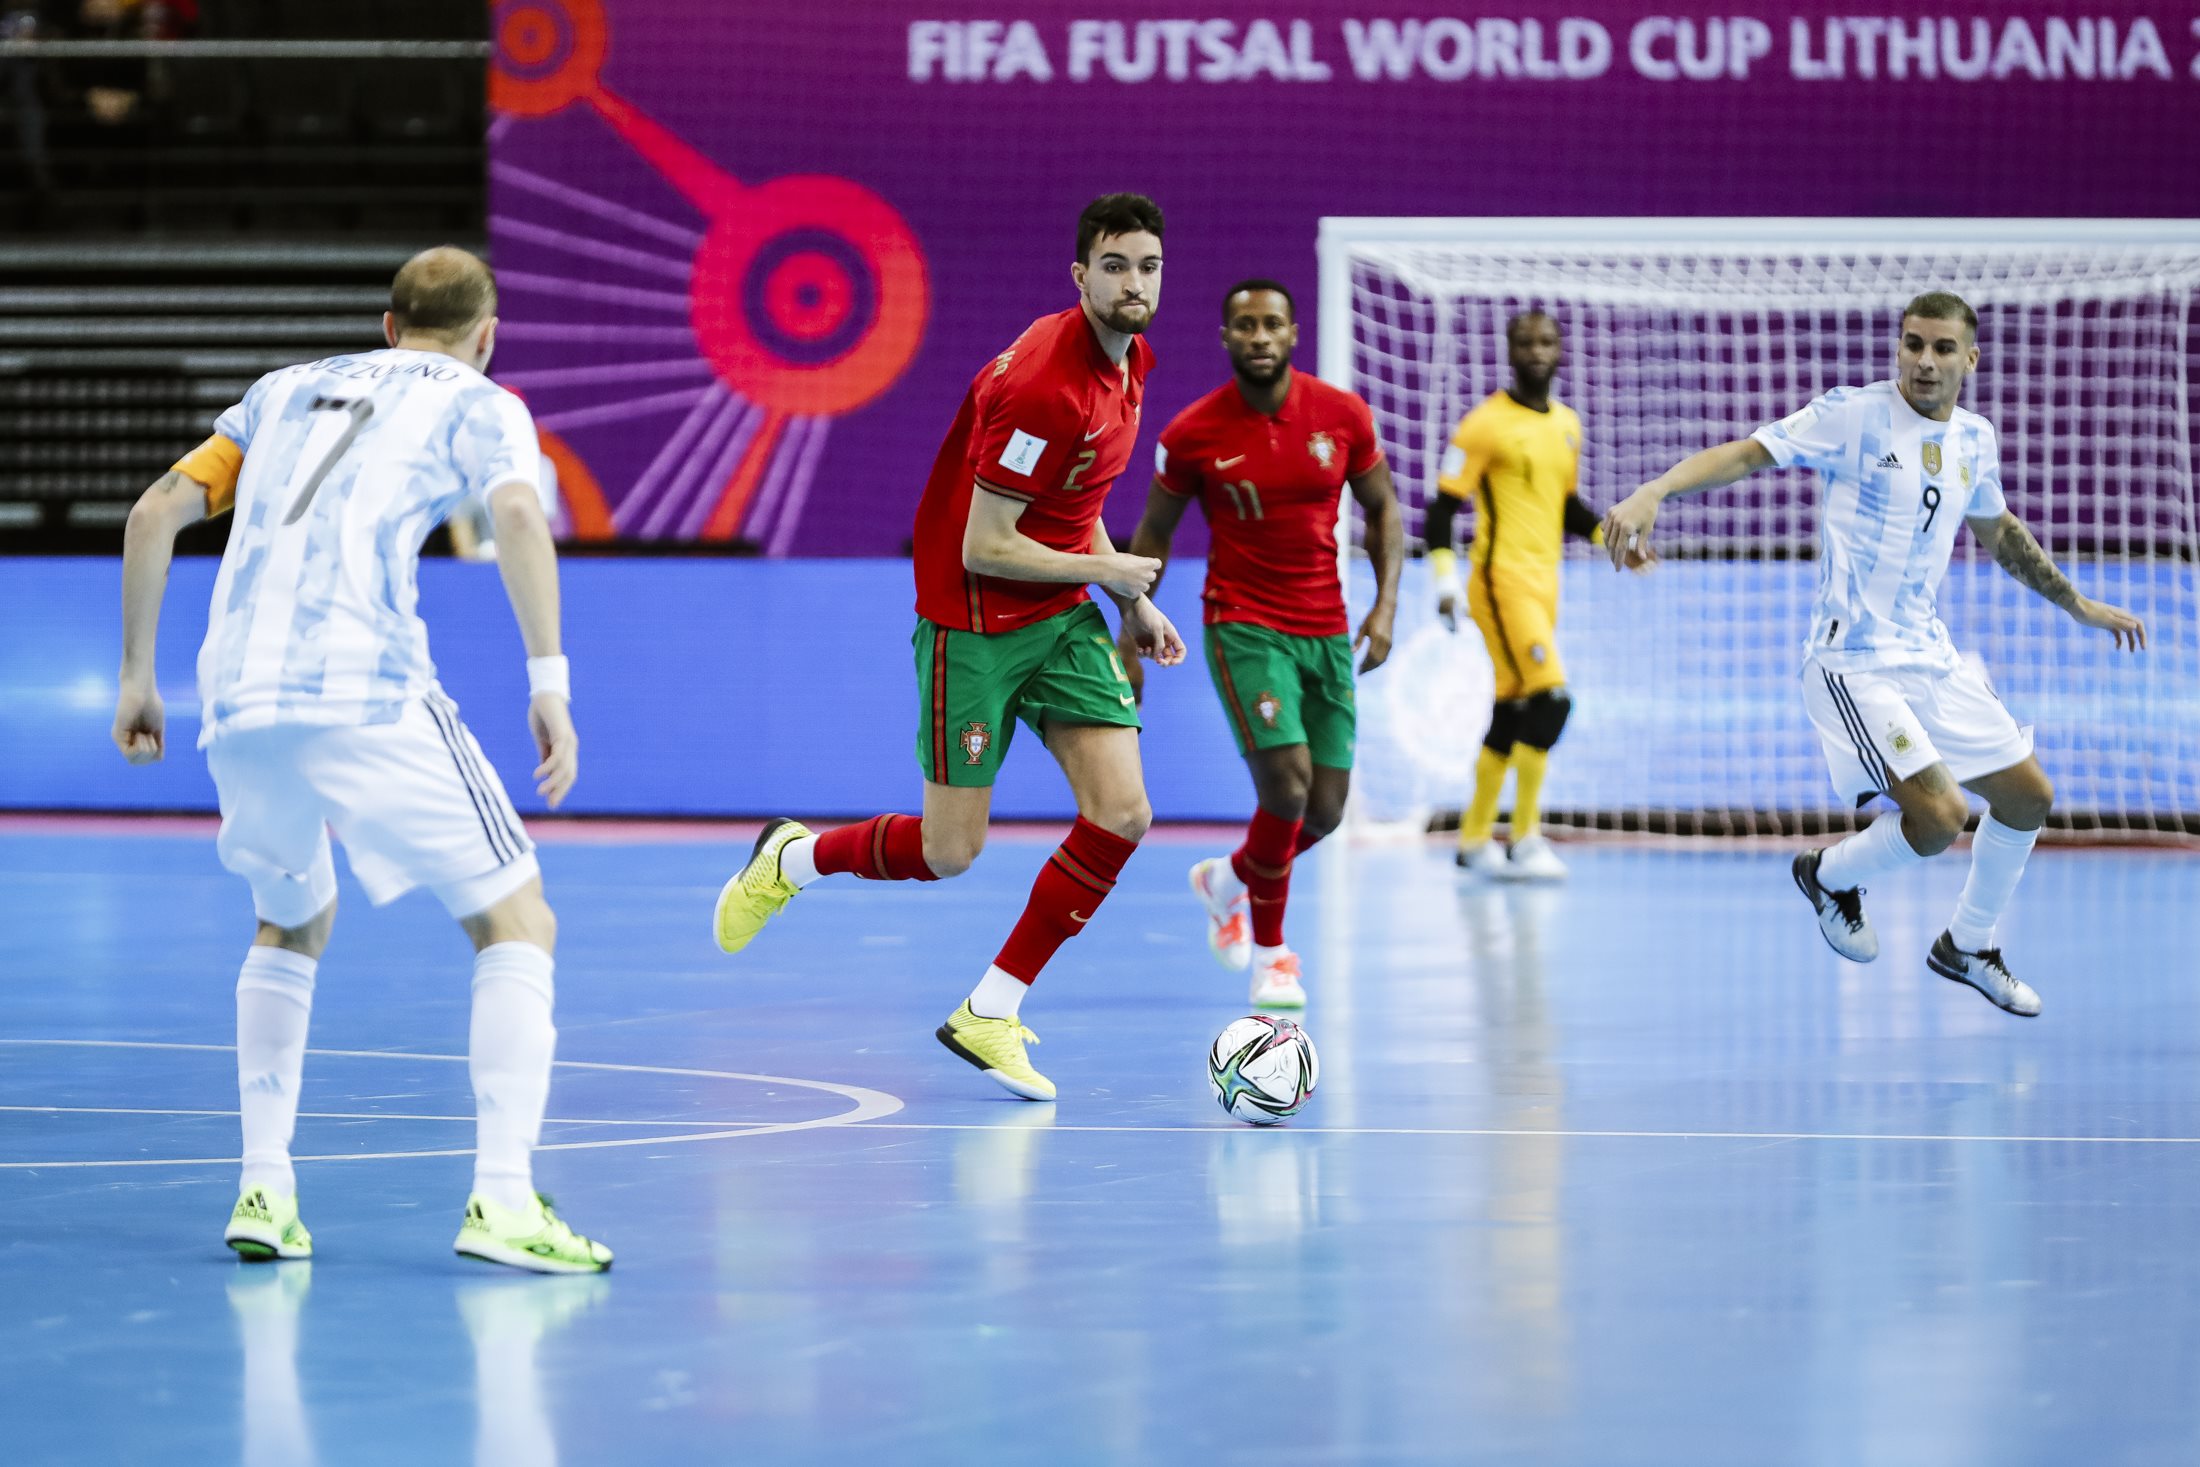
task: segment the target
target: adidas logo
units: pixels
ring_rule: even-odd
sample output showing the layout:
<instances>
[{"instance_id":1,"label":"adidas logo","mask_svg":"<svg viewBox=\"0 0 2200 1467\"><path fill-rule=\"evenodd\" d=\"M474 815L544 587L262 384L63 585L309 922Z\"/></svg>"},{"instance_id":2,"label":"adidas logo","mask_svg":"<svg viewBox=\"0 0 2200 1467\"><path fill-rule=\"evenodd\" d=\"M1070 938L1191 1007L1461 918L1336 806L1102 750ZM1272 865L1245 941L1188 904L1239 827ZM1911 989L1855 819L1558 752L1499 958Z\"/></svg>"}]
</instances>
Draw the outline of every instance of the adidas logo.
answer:
<instances>
[{"instance_id":1,"label":"adidas logo","mask_svg":"<svg viewBox=\"0 0 2200 1467\"><path fill-rule=\"evenodd\" d=\"M1901 468L1898 456L1891 451L1877 461L1880 468Z\"/></svg>"}]
</instances>

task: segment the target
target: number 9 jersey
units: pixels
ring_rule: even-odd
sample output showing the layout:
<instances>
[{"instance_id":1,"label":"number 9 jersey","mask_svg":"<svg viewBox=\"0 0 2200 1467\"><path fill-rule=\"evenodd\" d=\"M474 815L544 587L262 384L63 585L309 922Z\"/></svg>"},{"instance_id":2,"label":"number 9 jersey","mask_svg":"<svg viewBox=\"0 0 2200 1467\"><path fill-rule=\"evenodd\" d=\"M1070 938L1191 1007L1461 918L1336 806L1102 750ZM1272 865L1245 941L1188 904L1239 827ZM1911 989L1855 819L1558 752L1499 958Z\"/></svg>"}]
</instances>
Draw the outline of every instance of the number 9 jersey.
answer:
<instances>
[{"instance_id":1,"label":"number 9 jersey","mask_svg":"<svg viewBox=\"0 0 2200 1467\"><path fill-rule=\"evenodd\" d=\"M1946 423L1916 413L1891 379L1860 388L1835 388L1792 415L1752 434L1780 466L1813 469L1821 481L1819 581L1807 654L1834 673L1914 665L1951 671L1959 660L1934 601L1964 519L1997 517L2005 511L1997 435L1986 418L1957 406Z\"/></svg>"},{"instance_id":2,"label":"number 9 jersey","mask_svg":"<svg viewBox=\"0 0 2200 1467\"><path fill-rule=\"evenodd\" d=\"M214 435L174 467L208 488L209 514L233 508L235 517L216 585L198 667L203 747L224 731L283 723L335 726L395 723L408 703L436 686L425 627L416 613L418 551L430 531L469 496L483 499L505 484L524 483L541 495L541 453L532 418L520 400L465 364L440 353L390 349L290 366L262 378L216 421Z\"/></svg>"}]
</instances>

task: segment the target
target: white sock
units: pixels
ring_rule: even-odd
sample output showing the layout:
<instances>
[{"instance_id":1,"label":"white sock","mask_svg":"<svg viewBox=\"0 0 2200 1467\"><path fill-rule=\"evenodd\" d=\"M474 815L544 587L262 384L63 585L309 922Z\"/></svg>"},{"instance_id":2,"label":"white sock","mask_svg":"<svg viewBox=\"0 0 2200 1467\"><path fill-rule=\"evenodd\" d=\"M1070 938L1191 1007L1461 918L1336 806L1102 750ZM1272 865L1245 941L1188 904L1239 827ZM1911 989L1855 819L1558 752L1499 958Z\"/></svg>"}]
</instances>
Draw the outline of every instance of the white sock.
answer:
<instances>
[{"instance_id":1,"label":"white sock","mask_svg":"<svg viewBox=\"0 0 2200 1467\"><path fill-rule=\"evenodd\" d=\"M1816 875L1820 885L1831 892L1855 889L1878 877L1917 863L1923 859L1909 843L1901 828L1902 816L1899 810L1881 813L1866 830L1852 835L1825 851Z\"/></svg>"},{"instance_id":2,"label":"white sock","mask_svg":"<svg viewBox=\"0 0 2200 1467\"><path fill-rule=\"evenodd\" d=\"M1279 959L1288 955L1290 950L1284 944L1271 947L1255 944L1252 949L1252 966L1257 969L1264 965L1272 964Z\"/></svg>"},{"instance_id":3,"label":"white sock","mask_svg":"<svg viewBox=\"0 0 2200 1467\"><path fill-rule=\"evenodd\" d=\"M296 1193L290 1150L294 1130L317 961L287 949L254 945L242 963L237 984L237 1059L243 1150L240 1190L262 1186L284 1196Z\"/></svg>"},{"instance_id":4,"label":"white sock","mask_svg":"<svg viewBox=\"0 0 2200 1467\"><path fill-rule=\"evenodd\" d=\"M1956 947L1968 953L1990 948L1997 922L2006 910L2039 835L2039 830L2021 831L2008 827L1989 815L1983 818L1973 840L1971 869L1948 930Z\"/></svg>"},{"instance_id":5,"label":"white sock","mask_svg":"<svg viewBox=\"0 0 2200 1467\"><path fill-rule=\"evenodd\" d=\"M1001 1019L1019 1017L1021 1003L1031 986L996 966L990 965L970 996L969 1003L973 1012L981 1017Z\"/></svg>"},{"instance_id":6,"label":"white sock","mask_svg":"<svg viewBox=\"0 0 2200 1467\"><path fill-rule=\"evenodd\" d=\"M818 837L810 836L791 841L781 850L780 863L782 876L799 889L820 879L821 874L813 863Z\"/></svg>"},{"instance_id":7,"label":"white sock","mask_svg":"<svg viewBox=\"0 0 2200 1467\"><path fill-rule=\"evenodd\" d=\"M1217 900L1224 902L1232 902L1247 895L1247 887L1235 872L1232 860L1228 856L1218 859L1210 869L1209 886Z\"/></svg>"},{"instance_id":8,"label":"white sock","mask_svg":"<svg viewBox=\"0 0 2200 1467\"><path fill-rule=\"evenodd\" d=\"M507 941L480 950L475 959L469 1049L470 1072L477 1105L477 1147L474 1190L506 1209L532 1211L531 1153L538 1140L547 1101L556 1036L552 1021L554 960L547 951L531 943Z\"/></svg>"}]
</instances>

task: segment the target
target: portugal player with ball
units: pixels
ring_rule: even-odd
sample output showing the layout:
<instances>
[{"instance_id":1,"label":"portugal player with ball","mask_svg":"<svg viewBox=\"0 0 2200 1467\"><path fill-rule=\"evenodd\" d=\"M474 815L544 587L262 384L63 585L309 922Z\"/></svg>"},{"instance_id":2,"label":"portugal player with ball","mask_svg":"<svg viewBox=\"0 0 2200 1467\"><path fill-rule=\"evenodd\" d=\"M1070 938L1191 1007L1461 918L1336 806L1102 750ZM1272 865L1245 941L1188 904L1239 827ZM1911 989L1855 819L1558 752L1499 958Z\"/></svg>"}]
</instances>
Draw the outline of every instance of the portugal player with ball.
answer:
<instances>
[{"instance_id":1,"label":"portugal player with ball","mask_svg":"<svg viewBox=\"0 0 2200 1467\"><path fill-rule=\"evenodd\" d=\"M1971 870L1955 912L1927 955L1932 972L1976 988L2006 1011L2031 1017L2041 1010L2038 994L2011 974L1993 937L2051 806L2054 791L2032 751L2032 742L1981 675L1960 661L1934 604L1961 521L2010 575L2087 627L2109 631L2120 647L2144 648L2146 632L2137 616L2079 594L2004 502L1998 435L1987 419L1956 405L1965 379L1978 363L1976 313L1954 294L1932 291L1909 302L1901 317L1896 378L1860 388L1835 388L1791 416L1740 439L1692 455L1611 509L1603 526L1613 562L1646 550L1659 505L1669 495L1728 485L1771 465L1814 469L1821 483L1819 584L1805 660L1803 696L1838 790L1856 804L1883 794L1900 808L1830 848L1798 855L1792 872L1831 947L1853 962L1873 961L1879 945L1860 903L1864 885L1945 850L1965 828L1967 788L1989 803L1973 844Z\"/></svg>"},{"instance_id":2,"label":"portugal player with ball","mask_svg":"<svg viewBox=\"0 0 2200 1467\"><path fill-rule=\"evenodd\" d=\"M1402 521L1368 404L1352 393L1291 369L1298 333L1292 296L1276 281L1252 278L1230 288L1222 303L1222 337L1234 378L1187 407L1160 434L1156 475L1129 553L1165 563L1175 530L1197 500L1213 532L1205 589L1205 649L1214 684L1255 784L1257 807L1239 850L1194 865L1190 882L1207 911L1211 949L1227 967L1252 970L1251 1002L1266 1007L1303 1007L1306 1000L1297 957L1284 942L1283 923L1293 859L1335 829L1343 814L1354 750L1354 651L1365 647L1360 672L1378 668L1389 655L1403 548ZM1347 485L1366 515L1369 552L1377 583L1374 605L1352 638L1339 574L1336 534L1340 497ZM1135 667L1133 629L1126 622L1122 660Z\"/></svg>"}]
</instances>

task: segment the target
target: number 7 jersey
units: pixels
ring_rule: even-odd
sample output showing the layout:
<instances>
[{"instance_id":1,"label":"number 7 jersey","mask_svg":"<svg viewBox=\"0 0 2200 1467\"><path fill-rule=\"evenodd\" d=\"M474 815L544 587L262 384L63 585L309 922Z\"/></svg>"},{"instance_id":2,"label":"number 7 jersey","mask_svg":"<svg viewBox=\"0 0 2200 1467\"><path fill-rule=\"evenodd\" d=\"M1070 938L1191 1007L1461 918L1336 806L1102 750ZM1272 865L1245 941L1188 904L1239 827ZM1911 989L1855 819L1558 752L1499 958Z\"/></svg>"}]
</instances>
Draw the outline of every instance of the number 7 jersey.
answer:
<instances>
[{"instance_id":1,"label":"number 7 jersey","mask_svg":"<svg viewBox=\"0 0 2200 1467\"><path fill-rule=\"evenodd\" d=\"M1913 665L1952 670L1958 658L1935 604L1958 531L1967 517L1997 517L2005 510L1997 435L1988 420L1958 406L1946 423L1917 414L1890 379L1861 388L1834 388L1798 412L1752 434L1780 466L1816 470L1821 484L1819 582L1807 653L1835 672Z\"/></svg>"},{"instance_id":2,"label":"number 7 jersey","mask_svg":"<svg viewBox=\"0 0 2200 1467\"><path fill-rule=\"evenodd\" d=\"M216 421L214 436L175 467L209 488L209 513L235 510L198 663L202 746L226 730L275 724L360 725L395 722L408 702L436 685L425 626L416 614L418 551L429 532L468 496L484 498L507 483L523 483L541 493L540 449L531 416L519 399L465 364L438 353L390 349L291 366L263 377Z\"/></svg>"}]
</instances>

